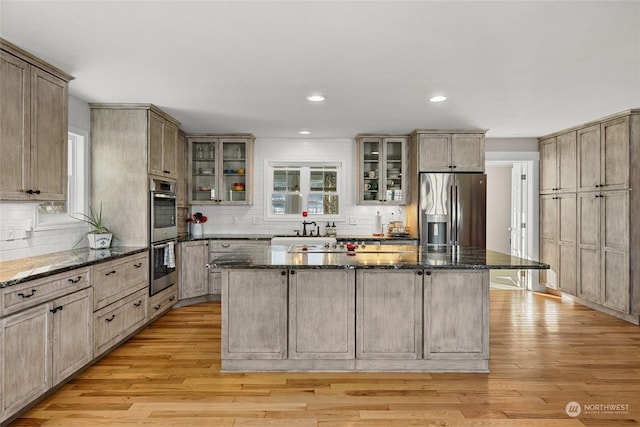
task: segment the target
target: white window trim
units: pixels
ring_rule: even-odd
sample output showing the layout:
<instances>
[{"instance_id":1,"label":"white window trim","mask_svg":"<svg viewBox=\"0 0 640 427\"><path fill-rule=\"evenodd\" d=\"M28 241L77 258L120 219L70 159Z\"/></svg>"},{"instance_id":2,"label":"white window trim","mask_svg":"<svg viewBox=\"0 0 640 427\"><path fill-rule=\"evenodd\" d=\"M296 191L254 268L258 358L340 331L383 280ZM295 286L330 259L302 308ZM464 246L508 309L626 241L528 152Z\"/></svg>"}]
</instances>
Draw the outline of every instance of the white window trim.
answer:
<instances>
[{"instance_id":1,"label":"white window trim","mask_svg":"<svg viewBox=\"0 0 640 427\"><path fill-rule=\"evenodd\" d=\"M88 212L89 190L89 133L87 130L69 126L68 134L72 134L76 136L73 141L74 149L71 155L75 156L68 166L72 171L69 187L74 191L69 191L67 197L74 197L67 200L70 213L41 215L38 211L38 203L33 204L35 223L34 230L39 231L83 226L83 224L69 215L85 214Z\"/></svg>"},{"instance_id":2,"label":"white window trim","mask_svg":"<svg viewBox=\"0 0 640 427\"><path fill-rule=\"evenodd\" d=\"M265 222L290 222L293 220L315 220L337 222L346 220L346 182L343 162L329 161L281 161L265 159L264 164L264 218ZM321 215L309 213L305 219L301 214L294 214L276 215L272 213L271 199L273 191L273 172L275 167L296 167L294 166L307 167L336 167L338 183L337 188L337 193L339 197L339 215ZM307 179L301 175L301 188L309 188L309 183ZM307 201L306 197L303 197L303 206L306 206Z\"/></svg>"}]
</instances>

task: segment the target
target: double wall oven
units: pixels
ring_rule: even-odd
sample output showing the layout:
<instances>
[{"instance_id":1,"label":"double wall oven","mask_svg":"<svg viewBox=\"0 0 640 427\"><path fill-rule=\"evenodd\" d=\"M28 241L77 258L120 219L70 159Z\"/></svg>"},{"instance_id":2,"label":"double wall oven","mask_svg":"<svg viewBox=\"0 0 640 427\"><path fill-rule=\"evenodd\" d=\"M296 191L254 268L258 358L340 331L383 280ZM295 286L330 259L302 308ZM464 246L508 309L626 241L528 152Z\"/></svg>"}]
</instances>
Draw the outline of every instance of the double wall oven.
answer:
<instances>
[{"instance_id":1,"label":"double wall oven","mask_svg":"<svg viewBox=\"0 0 640 427\"><path fill-rule=\"evenodd\" d=\"M153 295L172 285L177 283L176 259L175 255L177 239L177 199L175 191L175 182L152 179L150 183L150 244L151 248L150 273L150 295Z\"/></svg>"}]
</instances>

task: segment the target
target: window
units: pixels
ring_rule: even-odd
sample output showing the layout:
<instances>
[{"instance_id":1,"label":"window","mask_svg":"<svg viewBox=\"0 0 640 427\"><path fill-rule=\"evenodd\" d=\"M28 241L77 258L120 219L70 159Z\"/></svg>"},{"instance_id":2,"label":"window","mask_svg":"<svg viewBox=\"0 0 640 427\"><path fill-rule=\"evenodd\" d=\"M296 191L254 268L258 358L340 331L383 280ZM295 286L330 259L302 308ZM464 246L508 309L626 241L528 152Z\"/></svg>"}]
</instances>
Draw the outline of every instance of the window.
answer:
<instances>
[{"instance_id":1,"label":"window","mask_svg":"<svg viewBox=\"0 0 640 427\"><path fill-rule=\"evenodd\" d=\"M330 220L342 219L340 208L341 192L343 195L341 170L340 163L296 163L268 162L266 168L265 187L265 193L270 199L266 214L266 219L299 219L304 211L308 212L309 217L320 218Z\"/></svg>"},{"instance_id":2,"label":"window","mask_svg":"<svg viewBox=\"0 0 640 427\"><path fill-rule=\"evenodd\" d=\"M86 213L87 209L87 191L88 157L87 140L88 135L86 131L74 129L73 132L68 132L68 165L67 169L68 177L67 201L55 201L38 203L36 210L36 218L37 230L57 228L60 226L67 226L80 225L77 221L68 215L70 214L75 215L79 213Z\"/></svg>"}]
</instances>

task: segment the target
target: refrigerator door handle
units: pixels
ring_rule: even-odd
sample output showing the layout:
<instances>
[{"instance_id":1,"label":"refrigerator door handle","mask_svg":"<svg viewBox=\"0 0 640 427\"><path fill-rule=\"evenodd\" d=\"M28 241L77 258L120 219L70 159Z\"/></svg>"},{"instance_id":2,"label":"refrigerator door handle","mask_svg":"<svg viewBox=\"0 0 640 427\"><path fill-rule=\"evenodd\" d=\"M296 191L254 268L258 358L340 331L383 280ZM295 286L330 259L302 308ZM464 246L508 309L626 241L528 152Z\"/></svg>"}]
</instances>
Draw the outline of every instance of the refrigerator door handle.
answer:
<instances>
[{"instance_id":1,"label":"refrigerator door handle","mask_svg":"<svg viewBox=\"0 0 640 427\"><path fill-rule=\"evenodd\" d=\"M448 229L448 241L449 245L455 244L455 218L454 220L455 212L455 208L453 196L454 196L454 186L450 184L449 189L448 208L449 208L447 225Z\"/></svg>"},{"instance_id":2,"label":"refrigerator door handle","mask_svg":"<svg viewBox=\"0 0 640 427\"><path fill-rule=\"evenodd\" d=\"M454 224L455 232L455 245L459 245L459 239L460 239L459 235L460 231L459 204L458 186L456 183L455 186L454 202L455 206L455 226Z\"/></svg>"}]
</instances>

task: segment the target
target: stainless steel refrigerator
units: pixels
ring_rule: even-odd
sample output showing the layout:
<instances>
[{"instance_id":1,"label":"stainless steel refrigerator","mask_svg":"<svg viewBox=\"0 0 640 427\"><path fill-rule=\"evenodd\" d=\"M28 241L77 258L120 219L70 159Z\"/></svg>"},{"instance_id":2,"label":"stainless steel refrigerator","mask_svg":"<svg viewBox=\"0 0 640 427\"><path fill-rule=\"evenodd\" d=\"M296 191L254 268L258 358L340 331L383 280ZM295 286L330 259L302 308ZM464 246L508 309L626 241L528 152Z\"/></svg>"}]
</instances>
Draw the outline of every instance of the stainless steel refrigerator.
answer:
<instances>
[{"instance_id":1,"label":"stainless steel refrigerator","mask_svg":"<svg viewBox=\"0 0 640 427\"><path fill-rule=\"evenodd\" d=\"M486 175L482 173L420 173L419 225L421 245L441 249L450 246L477 247L486 248Z\"/></svg>"}]
</instances>

